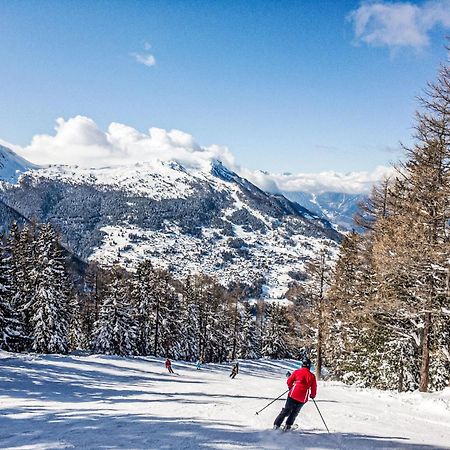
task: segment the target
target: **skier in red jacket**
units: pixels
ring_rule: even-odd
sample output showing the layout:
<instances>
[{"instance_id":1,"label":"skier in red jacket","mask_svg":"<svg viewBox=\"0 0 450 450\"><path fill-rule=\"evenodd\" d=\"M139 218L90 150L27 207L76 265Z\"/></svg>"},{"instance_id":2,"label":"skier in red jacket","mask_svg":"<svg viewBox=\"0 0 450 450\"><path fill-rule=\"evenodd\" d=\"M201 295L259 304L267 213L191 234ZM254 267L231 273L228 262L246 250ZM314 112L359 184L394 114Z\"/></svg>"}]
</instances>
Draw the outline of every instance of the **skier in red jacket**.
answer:
<instances>
[{"instance_id":1,"label":"skier in red jacket","mask_svg":"<svg viewBox=\"0 0 450 450\"><path fill-rule=\"evenodd\" d=\"M173 375L174 372L172 368L172 366L171 362L169 358L167 358L165 363L165 367L168 369L169 373L172 373Z\"/></svg>"},{"instance_id":2,"label":"skier in red jacket","mask_svg":"<svg viewBox=\"0 0 450 450\"><path fill-rule=\"evenodd\" d=\"M310 370L311 362L307 357L302 364L302 368L296 370L291 374L287 380L287 384L289 388L289 393L284 407L274 422L274 429L280 428L285 418L288 417L283 431L288 431L292 426L301 409L308 400L309 396L313 399L315 398L317 391L317 385L315 375Z\"/></svg>"}]
</instances>

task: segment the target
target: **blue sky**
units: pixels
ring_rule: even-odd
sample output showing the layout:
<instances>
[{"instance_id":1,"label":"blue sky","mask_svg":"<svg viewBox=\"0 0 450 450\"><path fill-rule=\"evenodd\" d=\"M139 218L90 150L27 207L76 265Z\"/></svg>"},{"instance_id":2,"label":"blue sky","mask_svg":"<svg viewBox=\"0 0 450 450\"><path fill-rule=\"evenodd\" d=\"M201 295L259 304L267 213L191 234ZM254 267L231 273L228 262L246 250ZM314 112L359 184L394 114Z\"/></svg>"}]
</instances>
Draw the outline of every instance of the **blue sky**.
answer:
<instances>
[{"instance_id":1,"label":"blue sky","mask_svg":"<svg viewBox=\"0 0 450 450\"><path fill-rule=\"evenodd\" d=\"M200 145L220 144L228 147L243 167L273 172L366 171L399 159L398 141L409 142L417 103L415 99L427 82L434 79L440 62L446 60L445 35L450 33L450 3L446 0L404 3L400 2L303 1L45 1L33 2L0 0L0 138L13 144L28 145L35 134L53 134L57 117L68 119L78 115L89 117L104 131L111 122L119 122L145 132L151 127L182 130L193 135Z\"/></svg>"}]
</instances>

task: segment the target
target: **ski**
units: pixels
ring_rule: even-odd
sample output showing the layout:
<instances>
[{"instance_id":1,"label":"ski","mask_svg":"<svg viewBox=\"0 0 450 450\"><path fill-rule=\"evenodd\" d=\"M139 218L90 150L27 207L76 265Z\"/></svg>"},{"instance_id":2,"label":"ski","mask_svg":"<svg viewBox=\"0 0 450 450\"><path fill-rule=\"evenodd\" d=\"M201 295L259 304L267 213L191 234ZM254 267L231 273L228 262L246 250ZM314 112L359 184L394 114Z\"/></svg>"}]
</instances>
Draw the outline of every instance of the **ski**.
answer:
<instances>
[{"instance_id":1,"label":"ski","mask_svg":"<svg viewBox=\"0 0 450 450\"><path fill-rule=\"evenodd\" d=\"M284 428L286 427L273 428L274 431L289 432L297 430L299 428L298 424L295 424L290 427L292 428L286 429Z\"/></svg>"}]
</instances>

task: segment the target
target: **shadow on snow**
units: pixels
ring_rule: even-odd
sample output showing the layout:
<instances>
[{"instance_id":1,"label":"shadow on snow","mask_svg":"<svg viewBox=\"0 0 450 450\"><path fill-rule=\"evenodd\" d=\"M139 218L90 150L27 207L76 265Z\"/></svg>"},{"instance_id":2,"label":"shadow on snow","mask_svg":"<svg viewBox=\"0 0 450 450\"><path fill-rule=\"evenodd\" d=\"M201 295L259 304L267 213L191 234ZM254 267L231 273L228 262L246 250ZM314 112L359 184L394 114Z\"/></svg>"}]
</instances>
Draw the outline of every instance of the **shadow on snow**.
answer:
<instances>
[{"instance_id":1,"label":"shadow on snow","mask_svg":"<svg viewBox=\"0 0 450 450\"><path fill-rule=\"evenodd\" d=\"M31 442L41 448L61 448L66 447L108 449L169 449L238 448L282 449L286 448L363 449L435 450L445 448L420 444L411 444L396 437L378 437L365 434L309 432L295 431L287 434L271 431L254 431L224 422L187 420L180 418L157 418L153 416L131 414L118 416L103 414L86 415L86 411L66 413L48 413L30 418L0 417L0 443L3 448L18 448L27 446ZM20 413L24 410L7 410L7 414Z\"/></svg>"},{"instance_id":2,"label":"shadow on snow","mask_svg":"<svg viewBox=\"0 0 450 450\"><path fill-rule=\"evenodd\" d=\"M321 431L296 431L284 434L276 431L255 431L223 421L212 421L196 419L157 417L146 413L145 403L211 404L218 398L272 400L266 396L218 395L192 391L179 394L175 392L162 393L152 391L155 382L164 383L204 383L186 376L175 377L155 371L154 364L147 372L141 368L121 366L121 359L114 359L115 363L87 360L82 361L83 368L77 367L77 360L55 356L47 356L43 359L35 358L32 365L25 359L7 358L1 359L0 384L0 396L24 399L40 399L51 402L68 403L68 408L52 412L53 405L13 407L0 409L0 447L4 449L25 447L32 444L40 448L53 449L67 447L105 449L178 449L227 448L280 449L291 448L428 450L445 448L411 443L399 437L381 437L356 433L325 433ZM108 406L113 403L142 403L142 414L120 412ZM100 402L104 404L99 411L87 402ZM280 370L268 363L264 370ZM119 388L120 383L133 388Z\"/></svg>"}]
</instances>

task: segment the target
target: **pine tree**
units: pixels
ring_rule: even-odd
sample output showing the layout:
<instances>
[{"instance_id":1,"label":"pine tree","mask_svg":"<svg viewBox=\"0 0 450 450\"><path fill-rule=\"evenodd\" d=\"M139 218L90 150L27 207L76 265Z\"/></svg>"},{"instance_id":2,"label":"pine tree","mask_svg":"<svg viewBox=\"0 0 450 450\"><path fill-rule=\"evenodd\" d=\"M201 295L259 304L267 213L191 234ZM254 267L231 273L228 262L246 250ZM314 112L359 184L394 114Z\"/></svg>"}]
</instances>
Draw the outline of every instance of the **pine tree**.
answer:
<instances>
[{"instance_id":1,"label":"pine tree","mask_svg":"<svg viewBox=\"0 0 450 450\"><path fill-rule=\"evenodd\" d=\"M287 317L287 311L284 306L277 304L266 305L265 331L262 346L262 354L264 357L268 357L276 359L285 358L290 356L290 350L288 346L288 337L289 323Z\"/></svg>"},{"instance_id":2,"label":"pine tree","mask_svg":"<svg viewBox=\"0 0 450 450\"><path fill-rule=\"evenodd\" d=\"M21 335L20 323L15 316L12 309L11 304L13 294L12 279L11 257L7 255L7 250L1 245L2 241L0 237L0 348L9 350L13 350L17 349L18 341Z\"/></svg>"},{"instance_id":3,"label":"pine tree","mask_svg":"<svg viewBox=\"0 0 450 450\"><path fill-rule=\"evenodd\" d=\"M94 334L93 349L98 353L122 355L131 355L136 353L136 333L134 321L134 314L130 300L129 287L125 276L120 269L114 268L111 275L112 280L107 291L101 301L99 312L99 318L94 326Z\"/></svg>"},{"instance_id":4,"label":"pine tree","mask_svg":"<svg viewBox=\"0 0 450 450\"><path fill-rule=\"evenodd\" d=\"M36 250L35 287L32 299L27 306L31 312L32 340L32 349L37 352L46 353L65 353L68 349L68 298L69 280L65 268L64 261L56 233L50 224L46 224L41 227L36 244Z\"/></svg>"},{"instance_id":5,"label":"pine tree","mask_svg":"<svg viewBox=\"0 0 450 450\"><path fill-rule=\"evenodd\" d=\"M260 350L261 344L256 322L256 317L253 315L251 306L247 304L245 307L245 311L242 320L242 325L239 336L239 350L238 357L244 359L256 359L261 357L261 352Z\"/></svg>"},{"instance_id":6,"label":"pine tree","mask_svg":"<svg viewBox=\"0 0 450 450\"><path fill-rule=\"evenodd\" d=\"M80 349L87 349L89 346L89 340L84 332L82 324L82 320L80 300L80 296L75 291L71 291L69 295L68 302L68 345L71 350Z\"/></svg>"},{"instance_id":7,"label":"pine tree","mask_svg":"<svg viewBox=\"0 0 450 450\"><path fill-rule=\"evenodd\" d=\"M171 357L179 359L181 354L182 345L180 341L184 338L182 331L179 326L179 322L178 311L179 311L181 302L180 297L173 287L170 283L166 283L164 287L163 301L161 303L161 313L160 336L161 354L167 357Z\"/></svg>"},{"instance_id":8,"label":"pine tree","mask_svg":"<svg viewBox=\"0 0 450 450\"><path fill-rule=\"evenodd\" d=\"M153 336L153 355L158 356L172 356L170 352L170 341L174 338L171 333L172 331L171 323L174 318L171 304L173 299L172 297L173 293L172 287L170 284L170 276L165 270L157 270L155 273L155 278L153 291L154 299L154 310L155 324Z\"/></svg>"},{"instance_id":9,"label":"pine tree","mask_svg":"<svg viewBox=\"0 0 450 450\"><path fill-rule=\"evenodd\" d=\"M110 281L108 278L109 272L101 267L97 262L91 262L86 269L83 281L81 292L78 292L78 306L80 313L80 323L82 331L82 335L85 340L85 345L88 349L93 340L94 325L98 320L101 301L107 289L106 286Z\"/></svg>"},{"instance_id":10,"label":"pine tree","mask_svg":"<svg viewBox=\"0 0 450 450\"><path fill-rule=\"evenodd\" d=\"M182 358L188 361L197 360L201 359L198 343L199 325L199 308L196 299L195 289L191 277L188 277L184 282L181 289L181 300L179 318L179 324L182 335L180 353Z\"/></svg>"},{"instance_id":11,"label":"pine tree","mask_svg":"<svg viewBox=\"0 0 450 450\"><path fill-rule=\"evenodd\" d=\"M146 260L138 265L136 272L133 278L132 295L136 314L137 336L137 348L140 355L147 355L151 354L156 323L156 304L158 300L155 295L158 291L156 284L157 275L150 261Z\"/></svg>"},{"instance_id":12,"label":"pine tree","mask_svg":"<svg viewBox=\"0 0 450 450\"><path fill-rule=\"evenodd\" d=\"M213 362L217 361L216 355L217 333L218 325L216 324L217 308L217 297L213 295L214 283L210 277L204 276L200 276L196 278L196 290L197 288L196 298L198 302L199 320L199 332L198 339L201 359L207 362Z\"/></svg>"},{"instance_id":13,"label":"pine tree","mask_svg":"<svg viewBox=\"0 0 450 450\"><path fill-rule=\"evenodd\" d=\"M32 322L31 324L32 311L29 306L32 300L36 282L35 235L35 228L26 226L19 230L17 224L13 222L8 239L8 244L11 256L11 278L12 294L11 305L16 314L23 328L23 343L25 348L31 348L32 336Z\"/></svg>"},{"instance_id":14,"label":"pine tree","mask_svg":"<svg viewBox=\"0 0 450 450\"><path fill-rule=\"evenodd\" d=\"M227 291L219 284L214 280L209 291L210 298L209 300L211 308L208 321L209 323L209 339L211 356L211 360L220 363L228 359L234 360L237 353L239 342L239 331L241 327L241 320L242 308L235 291L231 292Z\"/></svg>"}]
</instances>

